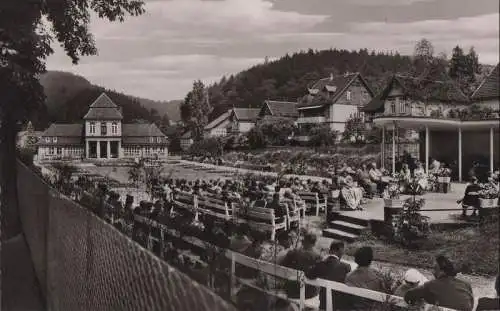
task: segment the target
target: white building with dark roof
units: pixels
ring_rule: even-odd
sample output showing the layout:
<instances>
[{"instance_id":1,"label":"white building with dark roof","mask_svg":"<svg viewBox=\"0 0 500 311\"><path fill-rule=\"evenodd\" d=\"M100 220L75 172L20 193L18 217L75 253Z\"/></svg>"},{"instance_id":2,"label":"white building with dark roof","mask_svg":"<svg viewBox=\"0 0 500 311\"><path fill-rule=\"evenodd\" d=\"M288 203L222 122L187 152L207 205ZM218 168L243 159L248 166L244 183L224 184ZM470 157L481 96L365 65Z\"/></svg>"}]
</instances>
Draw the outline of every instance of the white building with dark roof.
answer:
<instances>
[{"instance_id":1,"label":"white building with dark roof","mask_svg":"<svg viewBox=\"0 0 500 311\"><path fill-rule=\"evenodd\" d=\"M91 105L81 124L53 124L42 134L38 144L38 156L39 160L56 159L107 159L130 158L166 158L168 154L167 148L168 144L167 138L155 124L122 124L123 117L121 109L103 92Z\"/></svg>"}]
</instances>

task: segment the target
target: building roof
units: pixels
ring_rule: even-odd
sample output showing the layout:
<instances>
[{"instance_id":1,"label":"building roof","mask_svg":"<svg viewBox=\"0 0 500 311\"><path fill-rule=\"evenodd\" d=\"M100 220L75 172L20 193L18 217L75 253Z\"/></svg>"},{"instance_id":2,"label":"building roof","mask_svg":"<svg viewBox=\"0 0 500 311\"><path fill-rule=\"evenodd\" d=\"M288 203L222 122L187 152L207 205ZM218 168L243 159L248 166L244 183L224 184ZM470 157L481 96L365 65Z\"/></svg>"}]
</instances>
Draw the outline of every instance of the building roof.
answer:
<instances>
[{"instance_id":1,"label":"building roof","mask_svg":"<svg viewBox=\"0 0 500 311\"><path fill-rule=\"evenodd\" d=\"M192 138L191 131L188 131L186 132L181 135L181 139L190 139Z\"/></svg>"},{"instance_id":2,"label":"building roof","mask_svg":"<svg viewBox=\"0 0 500 311\"><path fill-rule=\"evenodd\" d=\"M87 113L83 118L85 120L122 120L123 116L118 106L104 93L103 93L91 104Z\"/></svg>"},{"instance_id":3,"label":"building roof","mask_svg":"<svg viewBox=\"0 0 500 311\"><path fill-rule=\"evenodd\" d=\"M165 136L165 135L154 123L146 124L138 123L136 124L122 124L122 137L150 137L154 136L156 137L161 136Z\"/></svg>"},{"instance_id":4,"label":"building roof","mask_svg":"<svg viewBox=\"0 0 500 311\"><path fill-rule=\"evenodd\" d=\"M257 120L260 109L258 108L233 108L232 110L237 120L242 121L252 121L252 122Z\"/></svg>"},{"instance_id":5,"label":"building roof","mask_svg":"<svg viewBox=\"0 0 500 311\"><path fill-rule=\"evenodd\" d=\"M477 100L498 99L500 96L499 88L500 80L500 70L499 68L500 64L497 64L493 71L484 79L480 85L474 92L471 97L472 100Z\"/></svg>"},{"instance_id":6,"label":"building roof","mask_svg":"<svg viewBox=\"0 0 500 311\"><path fill-rule=\"evenodd\" d=\"M230 117L230 110L226 112L225 112L205 126L204 130L210 130L215 128L225 121Z\"/></svg>"},{"instance_id":7,"label":"building roof","mask_svg":"<svg viewBox=\"0 0 500 311\"><path fill-rule=\"evenodd\" d=\"M364 107L360 110L367 112L382 112L384 107L384 102L391 91L396 84L400 85L403 90L405 96L416 99L421 99L427 96L429 100L444 102L466 103L470 102L469 98L465 95L453 81L441 81L425 80L403 75L395 75L390 78L388 83L384 90L376 96Z\"/></svg>"},{"instance_id":8,"label":"building roof","mask_svg":"<svg viewBox=\"0 0 500 311\"><path fill-rule=\"evenodd\" d=\"M297 108L297 102L279 101L266 100L264 103L264 107L266 104L272 116L276 117L295 118L299 116L299 114Z\"/></svg>"},{"instance_id":9,"label":"building roof","mask_svg":"<svg viewBox=\"0 0 500 311\"><path fill-rule=\"evenodd\" d=\"M364 78L358 73L353 73L335 76L331 76L328 78L321 79L313 84L309 89L309 94L298 104L298 109L312 106L328 105L336 102L349 87L353 83L358 79L360 80L372 97L374 94L370 87Z\"/></svg>"},{"instance_id":10,"label":"building roof","mask_svg":"<svg viewBox=\"0 0 500 311\"><path fill-rule=\"evenodd\" d=\"M73 145L78 145L82 144L83 139L84 135L83 131L84 129L83 124L56 124L54 123L49 126L49 128L43 132L39 141L38 145L50 146ZM50 138L50 140L46 142L46 138ZM53 140L54 136L56 139L55 143Z\"/></svg>"}]
</instances>

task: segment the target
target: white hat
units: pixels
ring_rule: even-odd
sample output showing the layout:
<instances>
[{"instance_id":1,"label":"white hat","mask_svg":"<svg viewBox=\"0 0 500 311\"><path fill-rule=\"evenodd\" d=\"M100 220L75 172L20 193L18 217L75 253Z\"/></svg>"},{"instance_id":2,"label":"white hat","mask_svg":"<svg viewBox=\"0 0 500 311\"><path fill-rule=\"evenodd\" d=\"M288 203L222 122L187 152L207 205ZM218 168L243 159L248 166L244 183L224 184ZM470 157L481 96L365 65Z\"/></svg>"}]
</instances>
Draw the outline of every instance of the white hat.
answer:
<instances>
[{"instance_id":1,"label":"white hat","mask_svg":"<svg viewBox=\"0 0 500 311\"><path fill-rule=\"evenodd\" d=\"M417 284L421 285L419 284L425 283L426 279L420 272L415 269L411 269L407 270L404 276L404 280L409 283Z\"/></svg>"}]
</instances>

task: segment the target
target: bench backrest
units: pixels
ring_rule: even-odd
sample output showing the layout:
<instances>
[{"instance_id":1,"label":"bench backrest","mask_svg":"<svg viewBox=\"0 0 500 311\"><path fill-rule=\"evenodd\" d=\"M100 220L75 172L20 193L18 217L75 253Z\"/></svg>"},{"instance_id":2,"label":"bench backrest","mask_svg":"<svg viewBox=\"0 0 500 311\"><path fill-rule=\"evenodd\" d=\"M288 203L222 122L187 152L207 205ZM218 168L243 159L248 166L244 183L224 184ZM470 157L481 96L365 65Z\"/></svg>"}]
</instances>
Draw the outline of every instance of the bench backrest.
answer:
<instances>
[{"instance_id":1,"label":"bench backrest","mask_svg":"<svg viewBox=\"0 0 500 311\"><path fill-rule=\"evenodd\" d=\"M298 194L303 200L308 201L312 201L316 202L319 200L319 196L318 193L314 192L298 192Z\"/></svg>"},{"instance_id":2,"label":"bench backrest","mask_svg":"<svg viewBox=\"0 0 500 311\"><path fill-rule=\"evenodd\" d=\"M226 202L217 198L216 198L209 196L198 196L197 199L198 205L198 209L203 209L211 211L217 214L220 214L228 216L230 215L230 210L229 210Z\"/></svg>"},{"instance_id":3,"label":"bench backrest","mask_svg":"<svg viewBox=\"0 0 500 311\"><path fill-rule=\"evenodd\" d=\"M194 204L194 194L189 193L185 192L177 192L174 197L174 199L180 202L185 203Z\"/></svg>"},{"instance_id":4,"label":"bench backrest","mask_svg":"<svg viewBox=\"0 0 500 311\"><path fill-rule=\"evenodd\" d=\"M244 210L238 203L233 203L232 207L234 216L247 221L259 223L263 223L275 225L276 221L276 217L273 209L267 208L256 207L254 206Z\"/></svg>"}]
</instances>

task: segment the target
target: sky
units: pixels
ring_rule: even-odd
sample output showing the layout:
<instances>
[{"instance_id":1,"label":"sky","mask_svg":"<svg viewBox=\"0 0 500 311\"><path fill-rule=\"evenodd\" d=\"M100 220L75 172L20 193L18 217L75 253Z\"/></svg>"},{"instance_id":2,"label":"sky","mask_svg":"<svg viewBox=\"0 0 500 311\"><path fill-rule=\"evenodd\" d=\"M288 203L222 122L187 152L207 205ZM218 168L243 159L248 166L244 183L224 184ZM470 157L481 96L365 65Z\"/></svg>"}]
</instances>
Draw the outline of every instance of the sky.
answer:
<instances>
[{"instance_id":1,"label":"sky","mask_svg":"<svg viewBox=\"0 0 500 311\"><path fill-rule=\"evenodd\" d=\"M128 94L156 100L182 99L190 89L194 80L200 79L206 83L218 81L223 75L230 75L263 62L266 57L272 60L286 54L309 49L366 49L381 51L398 51L402 54L412 54L415 43L424 36L432 42L437 53L444 52L450 55L452 48L458 44L467 50L474 45L482 63L495 65L499 60L499 0L225 0L145 0L146 13L138 17L129 17L124 23L111 23L93 16L90 29L94 35L99 55L82 58L78 65L74 65L58 46L54 54L47 59L47 69L69 71L83 76L93 83Z\"/></svg>"}]
</instances>

